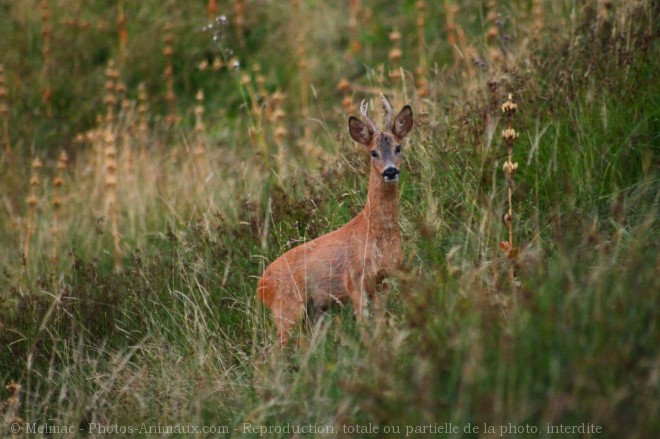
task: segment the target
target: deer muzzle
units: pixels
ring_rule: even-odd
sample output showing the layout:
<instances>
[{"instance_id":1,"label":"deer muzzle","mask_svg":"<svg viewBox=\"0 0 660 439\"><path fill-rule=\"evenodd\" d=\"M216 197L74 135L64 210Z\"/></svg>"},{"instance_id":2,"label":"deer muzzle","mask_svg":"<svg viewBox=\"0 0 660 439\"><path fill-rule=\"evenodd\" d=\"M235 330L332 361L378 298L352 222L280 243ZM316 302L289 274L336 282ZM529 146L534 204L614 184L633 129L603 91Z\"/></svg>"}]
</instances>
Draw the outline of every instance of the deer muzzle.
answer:
<instances>
[{"instance_id":1,"label":"deer muzzle","mask_svg":"<svg viewBox=\"0 0 660 439\"><path fill-rule=\"evenodd\" d=\"M388 166L382 173L383 179L387 182L394 182L398 181L400 171L396 168L392 166Z\"/></svg>"}]
</instances>

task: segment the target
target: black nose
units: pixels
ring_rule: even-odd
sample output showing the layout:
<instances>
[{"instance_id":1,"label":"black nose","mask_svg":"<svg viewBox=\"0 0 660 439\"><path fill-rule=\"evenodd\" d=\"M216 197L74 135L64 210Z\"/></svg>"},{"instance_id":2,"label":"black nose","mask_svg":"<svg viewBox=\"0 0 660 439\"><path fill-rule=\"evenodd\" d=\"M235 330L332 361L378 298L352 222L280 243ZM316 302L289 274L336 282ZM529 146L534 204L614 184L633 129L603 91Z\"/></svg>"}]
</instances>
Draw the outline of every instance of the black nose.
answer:
<instances>
[{"instance_id":1,"label":"black nose","mask_svg":"<svg viewBox=\"0 0 660 439\"><path fill-rule=\"evenodd\" d=\"M385 179L389 180L394 179L398 176L399 172L399 170L393 167L389 167L383 171L382 175Z\"/></svg>"}]
</instances>

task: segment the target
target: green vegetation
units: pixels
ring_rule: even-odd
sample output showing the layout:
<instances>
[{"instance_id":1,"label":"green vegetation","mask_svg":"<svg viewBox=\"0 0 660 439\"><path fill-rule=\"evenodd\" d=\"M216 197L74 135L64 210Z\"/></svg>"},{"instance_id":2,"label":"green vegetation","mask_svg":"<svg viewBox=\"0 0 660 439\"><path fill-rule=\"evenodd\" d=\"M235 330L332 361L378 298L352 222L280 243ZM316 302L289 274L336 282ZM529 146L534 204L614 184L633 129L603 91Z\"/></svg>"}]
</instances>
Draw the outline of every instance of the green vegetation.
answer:
<instances>
[{"instance_id":1,"label":"green vegetation","mask_svg":"<svg viewBox=\"0 0 660 439\"><path fill-rule=\"evenodd\" d=\"M27 429L75 427L71 437L120 429L176 426L216 426L199 437L292 437L284 428L314 427L300 437L419 437L457 428L452 437L483 437L491 425L497 437L584 437L582 429L601 427L596 437L652 438L658 433L660 357L658 349L660 162L660 5L651 1L465 2L459 10L451 1L256 1L162 2L28 0L0 3L2 85L0 96L0 383L0 437L28 437ZM267 264L292 246L340 227L363 207L370 157L348 137L347 116L365 98L376 118L380 91L398 108L411 102L417 123L404 147L400 218L406 265L392 285L385 309L364 328L355 322L350 305L308 320L290 347L278 351L270 313L255 299L256 282ZM512 160L518 163L512 197L513 251L508 256L499 248L510 236L503 217L509 211L502 107L510 93L518 108L510 124L518 134Z\"/></svg>"}]
</instances>

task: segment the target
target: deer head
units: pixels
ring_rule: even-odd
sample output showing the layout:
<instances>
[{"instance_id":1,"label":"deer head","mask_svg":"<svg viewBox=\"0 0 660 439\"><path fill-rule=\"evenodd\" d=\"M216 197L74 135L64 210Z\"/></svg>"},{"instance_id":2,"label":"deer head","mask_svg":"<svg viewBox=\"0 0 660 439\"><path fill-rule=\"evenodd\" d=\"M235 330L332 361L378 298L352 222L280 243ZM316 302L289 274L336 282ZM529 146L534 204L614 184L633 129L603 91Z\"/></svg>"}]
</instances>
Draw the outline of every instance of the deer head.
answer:
<instances>
[{"instance_id":1,"label":"deer head","mask_svg":"<svg viewBox=\"0 0 660 439\"><path fill-rule=\"evenodd\" d=\"M372 158L372 169L382 176L384 181L388 183L397 183L402 161L401 143L403 139L410 131L413 125L413 117L411 107L406 104L392 122L391 118L392 109L386 98L381 93L381 99L385 115L384 128L381 132L367 114L368 104L362 100L360 111L364 121L352 115L348 120L350 134L353 140L366 146L370 151Z\"/></svg>"}]
</instances>

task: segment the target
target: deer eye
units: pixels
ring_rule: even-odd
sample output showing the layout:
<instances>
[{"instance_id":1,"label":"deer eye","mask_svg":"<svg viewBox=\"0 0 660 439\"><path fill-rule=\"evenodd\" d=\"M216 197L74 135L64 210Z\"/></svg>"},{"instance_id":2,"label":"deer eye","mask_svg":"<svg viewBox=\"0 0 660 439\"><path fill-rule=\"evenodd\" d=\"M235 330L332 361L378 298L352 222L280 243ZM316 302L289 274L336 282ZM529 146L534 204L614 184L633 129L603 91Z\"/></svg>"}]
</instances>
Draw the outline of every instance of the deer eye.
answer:
<instances>
[{"instance_id":1,"label":"deer eye","mask_svg":"<svg viewBox=\"0 0 660 439\"><path fill-rule=\"evenodd\" d=\"M371 152L371 156L374 158L378 158L378 155L377 151L373 150Z\"/></svg>"},{"instance_id":2,"label":"deer eye","mask_svg":"<svg viewBox=\"0 0 660 439\"><path fill-rule=\"evenodd\" d=\"M395 152L396 154L400 154L401 152L401 146L399 145L398 144L395 148Z\"/></svg>"}]
</instances>

